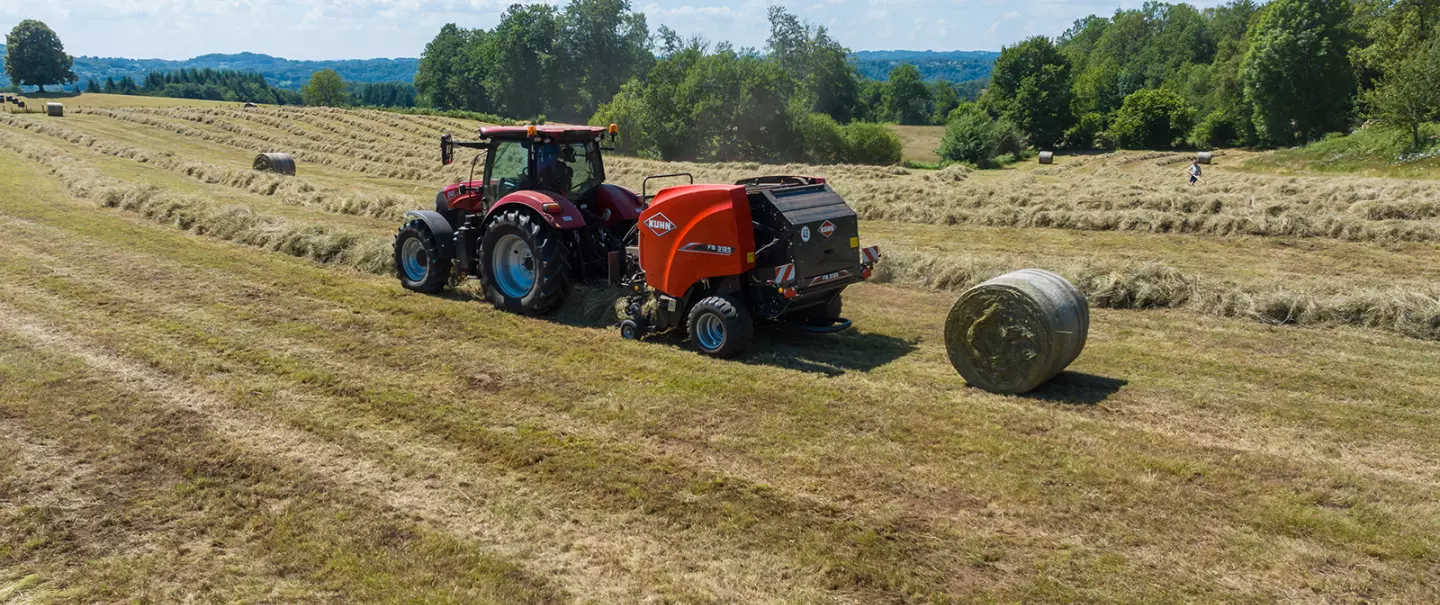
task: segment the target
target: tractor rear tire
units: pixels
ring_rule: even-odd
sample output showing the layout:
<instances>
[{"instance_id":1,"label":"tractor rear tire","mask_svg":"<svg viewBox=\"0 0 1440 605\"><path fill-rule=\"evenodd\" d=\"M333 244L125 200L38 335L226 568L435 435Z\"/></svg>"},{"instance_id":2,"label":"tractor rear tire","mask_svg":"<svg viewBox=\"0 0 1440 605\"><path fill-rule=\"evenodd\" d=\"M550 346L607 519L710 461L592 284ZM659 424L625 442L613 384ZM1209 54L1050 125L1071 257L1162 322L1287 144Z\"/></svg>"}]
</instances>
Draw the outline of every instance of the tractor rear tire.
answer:
<instances>
[{"instance_id":1,"label":"tractor rear tire","mask_svg":"<svg viewBox=\"0 0 1440 605\"><path fill-rule=\"evenodd\" d=\"M451 260L443 256L432 233L424 221L417 219L402 226L397 233L394 245L394 267L403 287L413 291L432 294L442 291L449 282L451 271Z\"/></svg>"},{"instance_id":2,"label":"tractor rear tire","mask_svg":"<svg viewBox=\"0 0 1440 605\"><path fill-rule=\"evenodd\" d=\"M687 329L691 344L702 354L723 359L733 358L747 349L753 336L753 322L748 310L731 296L708 296L695 304L688 314Z\"/></svg>"},{"instance_id":3,"label":"tractor rear tire","mask_svg":"<svg viewBox=\"0 0 1440 605\"><path fill-rule=\"evenodd\" d=\"M499 309L530 315L540 315L557 308L570 291L569 276L571 268L567 250L550 226L526 212L508 209L496 217L485 230L481 243L480 268L486 298Z\"/></svg>"}]
</instances>

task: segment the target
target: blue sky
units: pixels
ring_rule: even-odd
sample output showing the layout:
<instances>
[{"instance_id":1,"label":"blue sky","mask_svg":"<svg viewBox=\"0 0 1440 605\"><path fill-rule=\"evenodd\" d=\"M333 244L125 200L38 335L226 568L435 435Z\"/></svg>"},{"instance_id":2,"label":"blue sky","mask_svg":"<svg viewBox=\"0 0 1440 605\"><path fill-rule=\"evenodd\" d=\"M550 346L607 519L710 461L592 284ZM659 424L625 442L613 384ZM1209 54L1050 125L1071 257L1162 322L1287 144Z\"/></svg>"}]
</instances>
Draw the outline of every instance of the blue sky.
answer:
<instances>
[{"instance_id":1,"label":"blue sky","mask_svg":"<svg viewBox=\"0 0 1440 605\"><path fill-rule=\"evenodd\" d=\"M294 59L329 59L416 56L444 23L453 22L469 27L492 27L511 0L29 0L0 3L0 30L7 32L22 18L41 19L57 31L71 54L149 58L182 59L205 53L258 52ZM810 23L828 26L839 41L855 50L911 49L952 50L994 50L1034 34L1057 35L1076 19L1089 14L1109 14L1119 7L1138 8L1141 1L1085 0L806 0L784 4ZM730 40L738 46L762 46L767 33L766 7L774 1L633 0L635 8L647 14L652 31L663 23L686 35L702 35L713 40ZM1207 7L1217 2L1203 1L1191 3Z\"/></svg>"}]
</instances>

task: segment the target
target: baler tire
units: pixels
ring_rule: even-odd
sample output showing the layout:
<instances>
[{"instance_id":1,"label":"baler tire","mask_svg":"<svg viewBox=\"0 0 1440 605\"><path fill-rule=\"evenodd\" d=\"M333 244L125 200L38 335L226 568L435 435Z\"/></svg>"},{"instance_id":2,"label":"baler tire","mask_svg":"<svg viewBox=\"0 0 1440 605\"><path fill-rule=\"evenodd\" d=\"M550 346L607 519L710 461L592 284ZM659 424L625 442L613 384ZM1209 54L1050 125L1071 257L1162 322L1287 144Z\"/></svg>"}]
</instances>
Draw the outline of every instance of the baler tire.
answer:
<instances>
[{"instance_id":1,"label":"baler tire","mask_svg":"<svg viewBox=\"0 0 1440 605\"><path fill-rule=\"evenodd\" d=\"M402 226L397 233L393 247L394 267L403 287L413 291L430 294L437 293L443 290L449 282L451 267L450 259L443 256L429 228L423 220L416 219ZM423 269L423 274L418 279L411 274L418 268ZM412 262L410 257L418 252L424 255L418 258L418 263ZM407 243L412 241L417 242L407 248Z\"/></svg>"},{"instance_id":2,"label":"baler tire","mask_svg":"<svg viewBox=\"0 0 1440 605\"><path fill-rule=\"evenodd\" d=\"M570 291L569 276L571 268L567 250L550 226L528 213L517 210L508 210L495 217L487 227L481 239L480 269L486 299L499 309L529 315L542 315L558 307ZM527 292L519 296L508 295L497 282L494 262L495 248L507 236L516 236L527 246L534 263L532 284Z\"/></svg>"},{"instance_id":3,"label":"baler tire","mask_svg":"<svg viewBox=\"0 0 1440 605\"><path fill-rule=\"evenodd\" d=\"M733 358L747 349L753 336L753 321L747 309L730 297L722 295L707 297L697 302L691 309L687 318L687 332L692 345L700 354L723 359Z\"/></svg>"}]
</instances>

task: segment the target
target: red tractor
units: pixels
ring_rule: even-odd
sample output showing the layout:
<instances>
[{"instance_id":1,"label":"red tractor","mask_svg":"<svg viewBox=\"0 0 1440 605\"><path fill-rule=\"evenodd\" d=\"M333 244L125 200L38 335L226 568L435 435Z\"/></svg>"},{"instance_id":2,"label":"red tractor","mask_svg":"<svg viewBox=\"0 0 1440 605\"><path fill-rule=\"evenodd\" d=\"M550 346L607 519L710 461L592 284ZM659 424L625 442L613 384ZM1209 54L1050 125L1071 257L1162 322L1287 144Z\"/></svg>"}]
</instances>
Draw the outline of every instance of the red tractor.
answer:
<instances>
[{"instance_id":1,"label":"red tractor","mask_svg":"<svg viewBox=\"0 0 1440 605\"><path fill-rule=\"evenodd\" d=\"M481 150L471 167L484 160L483 178L450 185L437 194L435 211L411 211L394 244L394 265L404 288L434 294L461 277L479 278L486 297L498 308L537 316L558 307L575 281L605 279L630 291L627 309L621 328L623 337L636 340L648 332L686 327L693 346L706 355L730 358L747 348L755 319L791 321L819 331L843 330L850 323L840 317L842 289L869 277L879 254L875 247L860 249L856 214L821 178L792 176L760 177L732 184L684 185L662 189L652 198L606 182L602 154L607 133L612 142L618 129L538 126L482 128L478 141L456 141L446 134L441 140L442 162L452 164L456 147ZM688 173L646 177L642 194L652 179L688 177Z\"/></svg>"}]
</instances>

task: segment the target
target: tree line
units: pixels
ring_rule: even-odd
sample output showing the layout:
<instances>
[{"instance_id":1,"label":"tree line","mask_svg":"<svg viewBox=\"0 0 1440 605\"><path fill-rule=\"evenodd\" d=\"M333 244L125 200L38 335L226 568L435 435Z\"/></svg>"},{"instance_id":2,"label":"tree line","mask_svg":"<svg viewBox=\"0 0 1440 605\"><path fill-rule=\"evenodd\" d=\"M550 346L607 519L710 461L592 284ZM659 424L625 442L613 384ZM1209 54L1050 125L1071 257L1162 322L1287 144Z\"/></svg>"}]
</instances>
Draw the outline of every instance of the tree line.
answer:
<instances>
[{"instance_id":1,"label":"tree line","mask_svg":"<svg viewBox=\"0 0 1440 605\"><path fill-rule=\"evenodd\" d=\"M135 95L283 105L297 105L302 103L301 94L271 86L261 74L253 72L208 68L204 69L183 69L166 72L148 72L140 83L127 75L120 78L108 77L102 82L95 78L87 79L83 91L113 94Z\"/></svg>"},{"instance_id":2,"label":"tree line","mask_svg":"<svg viewBox=\"0 0 1440 605\"><path fill-rule=\"evenodd\" d=\"M1086 16L1056 38L1037 36L1001 50L984 96L951 112L940 153L944 158L985 164L1016 149L1017 138L1036 148L1146 148L1252 146L1288 146L1316 140L1330 132L1347 132L1367 120L1408 130L1414 147L1422 145L1419 126L1440 116L1440 49L1437 45L1440 3L1433 0L1278 0L1262 6L1251 0L1235 0L1203 11L1190 5L1148 2L1139 10L1120 10L1110 17Z\"/></svg>"}]
</instances>

